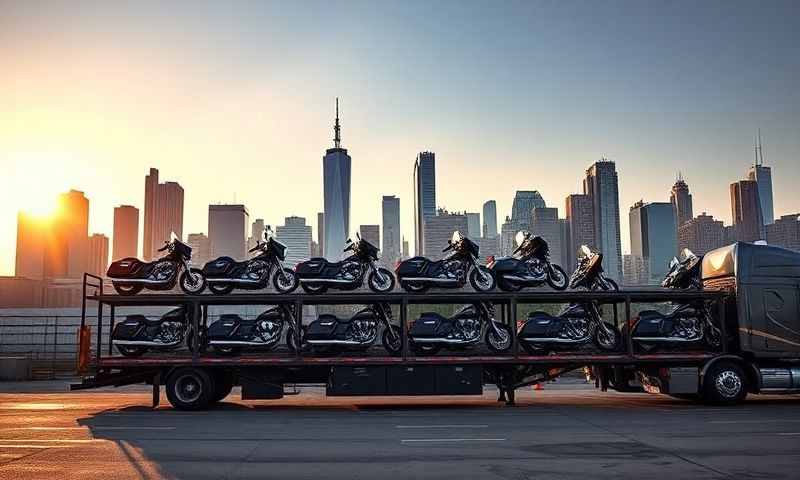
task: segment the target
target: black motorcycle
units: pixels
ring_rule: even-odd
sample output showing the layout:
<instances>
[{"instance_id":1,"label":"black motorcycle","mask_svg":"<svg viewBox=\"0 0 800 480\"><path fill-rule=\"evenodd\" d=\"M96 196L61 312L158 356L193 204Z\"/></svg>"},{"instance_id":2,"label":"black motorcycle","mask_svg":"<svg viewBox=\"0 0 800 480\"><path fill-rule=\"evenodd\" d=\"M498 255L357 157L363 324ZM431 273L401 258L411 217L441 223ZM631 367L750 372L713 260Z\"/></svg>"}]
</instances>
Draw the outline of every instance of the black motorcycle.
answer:
<instances>
[{"instance_id":1,"label":"black motorcycle","mask_svg":"<svg viewBox=\"0 0 800 480\"><path fill-rule=\"evenodd\" d=\"M546 312L538 311L531 312L518 330L518 341L525 351L532 355L542 355L553 351L573 349L591 342L604 351L610 352L617 351L622 343L622 334L613 324L603 321L599 304L595 301L581 301L566 306L559 314L554 316ZM601 289L610 290L617 284L602 276L602 254L589 251L587 247L583 247L585 255L570 279L571 288Z\"/></svg>"},{"instance_id":2,"label":"black motorcycle","mask_svg":"<svg viewBox=\"0 0 800 480\"><path fill-rule=\"evenodd\" d=\"M632 340L646 351L653 351L658 348L695 347L704 344L714 348L720 345L721 333L714 323L712 316L704 300L694 300L677 304L666 314L653 310L642 310L632 322ZM701 289L701 267L702 259L688 249L683 249L681 261L674 257L670 263L670 269L662 282L663 287L680 290Z\"/></svg>"},{"instance_id":3,"label":"black motorcycle","mask_svg":"<svg viewBox=\"0 0 800 480\"><path fill-rule=\"evenodd\" d=\"M330 262L324 258L313 258L296 265L295 270L301 286L306 293L313 294L322 294L329 288L344 290L353 290L363 286L365 276L370 290L377 293L387 293L394 289L395 279L391 271L377 265L379 249L362 238L357 233L357 242L348 239L343 252L353 252L350 256L339 262Z\"/></svg>"},{"instance_id":4,"label":"black motorcycle","mask_svg":"<svg viewBox=\"0 0 800 480\"><path fill-rule=\"evenodd\" d=\"M497 353L506 351L512 346L512 337L510 327L494 320L494 307L490 304L482 302L464 306L451 316L446 317L434 312L423 313L418 319L414 321L409 330L409 346L417 355L435 355L441 348L456 349L462 349L477 344L483 339L490 350Z\"/></svg>"},{"instance_id":5,"label":"black motorcycle","mask_svg":"<svg viewBox=\"0 0 800 480\"><path fill-rule=\"evenodd\" d=\"M595 252L585 245L579 247L577 266L575 271L570 279L570 288L574 289L579 288L585 288L590 290L619 291L619 286L614 280L605 276L602 266L603 254L600 252ZM575 275L580 271L580 275Z\"/></svg>"},{"instance_id":6,"label":"black motorcycle","mask_svg":"<svg viewBox=\"0 0 800 480\"><path fill-rule=\"evenodd\" d=\"M519 231L516 236L517 247L510 257L490 258L487 266L496 276L499 288L504 291L518 291L525 287L537 287L546 283L555 290L565 290L568 286L568 277L563 268L556 264L550 262L550 255L549 246L545 239L539 236L534 236L526 231Z\"/></svg>"},{"instance_id":7,"label":"black motorcycle","mask_svg":"<svg viewBox=\"0 0 800 480\"><path fill-rule=\"evenodd\" d=\"M399 263L396 268L399 283L407 292L420 293L431 287L454 288L462 288L468 280L475 291L490 291L494 289L496 284L495 276L487 267L480 265L477 260L479 256L479 246L456 230L448 242L448 246L442 251L448 254L441 260L435 261L419 256L408 259Z\"/></svg>"},{"instance_id":8,"label":"black motorcycle","mask_svg":"<svg viewBox=\"0 0 800 480\"><path fill-rule=\"evenodd\" d=\"M236 314L224 314L209 326L207 334L207 342L218 355L233 356L240 354L244 349L268 351L273 349L278 345L285 327L287 348L292 352L296 352L297 338L291 306L276 306L268 309L253 319L244 319Z\"/></svg>"},{"instance_id":9,"label":"black motorcycle","mask_svg":"<svg viewBox=\"0 0 800 480\"><path fill-rule=\"evenodd\" d=\"M149 350L169 351L181 348L185 341L190 351L194 351L193 332L190 317L185 307L180 307L167 312L158 319L152 320L143 315L130 315L115 325L111 339L115 347L122 355L130 357L139 357Z\"/></svg>"},{"instance_id":10,"label":"black motorcycle","mask_svg":"<svg viewBox=\"0 0 800 480\"><path fill-rule=\"evenodd\" d=\"M286 255L287 247L270 235L268 229L265 233L266 241L258 241L257 245L248 251L249 253L260 252L255 256L247 261L239 262L228 256L220 257L205 264L203 271L208 283L208 287L211 292L222 295L230 293L236 288L248 290L259 290L267 287L271 275L274 288L280 293L291 293L298 285L298 280L294 271L283 266Z\"/></svg>"},{"instance_id":11,"label":"black motorcycle","mask_svg":"<svg viewBox=\"0 0 800 480\"><path fill-rule=\"evenodd\" d=\"M167 255L162 258L152 262L144 262L131 257L116 261L111 264L107 272L107 276L112 279L112 284L115 290L121 295L135 295L145 288L152 290L172 290L177 282L186 294L200 294L206 286L206 279L202 271L197 268L190 268L189 263L192 251L191 247L174 237L171 242L165 242L165 246L157 251L168 251Z\"/></svg>"},{"instance_id":12,"label":"black motorcycle","mask_svg":"<svg viewBox=\"0 0 800 480\"><path fill-rule=\"evenodd\" d=\"M385 350L392 355L399 354L402 347L401 331L399 326L391 324L392 316L391 309L388 304L375 304L360 310L348 318L340 318L331 314L321 314L317 319L304 328L301 344L310 346L314 352L330 354L348 350L366 351L376 340L382 327L381 341Z\"/></svg>"}]
</instances>

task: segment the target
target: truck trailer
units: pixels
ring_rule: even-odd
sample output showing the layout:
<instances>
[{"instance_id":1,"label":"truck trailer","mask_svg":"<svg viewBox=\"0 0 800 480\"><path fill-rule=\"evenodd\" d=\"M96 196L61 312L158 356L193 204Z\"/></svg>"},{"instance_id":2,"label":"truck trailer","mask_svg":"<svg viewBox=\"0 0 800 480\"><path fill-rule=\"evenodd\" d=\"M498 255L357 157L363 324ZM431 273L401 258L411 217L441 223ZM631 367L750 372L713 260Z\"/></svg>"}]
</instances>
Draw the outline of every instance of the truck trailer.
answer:
<instances>
[{"instance_id":1,"label":"truck trailer","mask_svg":"<svg viewBox=\"0 0 800 480\"><path fill-rule=\"evenodd\" d=\"M663 289L608 291L578 291L464 292L418 294L398 293L376 294L364 292L318 295L257 293L220 295L155 294L126 296L105 293L103 279L85 274L78 366L84 377L72 390L145 383L153 386L153 407L158 405L162 386L174 408L192 410L205 409L229 395L234 386L241 386L242 399L278 399L300 385L325 385L327 396L404 395L482 395L484 385L495 385L500 393L498 399L513 405L517 389L556 378L569 371L589 367L598 388L624 392L645 391L729 406L743 401L748 394L800 393L800 253L777 247L740 242L708 252L702 260L702 290L672 291ZM204 348L203 332L208 328L210 310L236 306L287 305L296 311L296 332L302 331L304 306L373 304L379 301L398 310L402 347L396 355L371 351L324 356L312 355L301 347L289 352L256 352L233 357L216 355ZM504 353L474 351L432 355L414 354L408 342L409 308L416 305L446 305L478 302L499 306L498 320L511 327L512 347ZM615 352L567 349L534 356L520 348L517 324L523 306L595 301L623 332L622 348ZM643 304L697 302L710 305L723 339L718 346L646 350L637 345L629 332L634 308ZM190 351L132 357L115 355L111 335L120 309L183 306L191 312ZM96 304L96 332L90 332L92 304Z\"/></svg>"}]
</instances>

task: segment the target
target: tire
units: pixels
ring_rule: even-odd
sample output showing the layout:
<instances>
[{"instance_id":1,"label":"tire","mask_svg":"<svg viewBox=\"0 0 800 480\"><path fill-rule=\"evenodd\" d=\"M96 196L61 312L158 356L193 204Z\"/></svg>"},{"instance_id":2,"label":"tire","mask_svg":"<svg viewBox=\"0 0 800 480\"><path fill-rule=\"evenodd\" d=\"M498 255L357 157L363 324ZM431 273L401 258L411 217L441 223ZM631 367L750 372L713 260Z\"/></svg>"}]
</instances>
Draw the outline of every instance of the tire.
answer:
<instances>
[{"instance_id":1,"label":"tire","mask_svg":"<svg viewBox=\"0 0 800 480\"><path fill-rule=\"evenodd\" d=\"M397 355L401 353L402 349L402 345L401 330L399 326L394 325L390 325L388 328L384 328L382 336L382 344L384 348L389 354L393 355ZM389 337L389 332L394 332L396 341L392 341Z\"/></svg>"},{"instance_id":2,"label":"tire","mask_svg":"<svg viewBox=\"0 0 800 480\"><path fill-rule=\"evenodd\" d=\"M402 288L406 291L410 293L420 293L420 294L425 292L429 289L429 285L422 283L409 282L405 282L401 281L400 283Z\"/></svg>"},{"instance_id":3,"label":"tire","mask_svg":"<svg viewBox=\"0 0 800 480\"><path fill-rule=\"evenodd\" d=\"M420 344L416 343L409 339L410 346L412 351L418 356L433 356L437 354L442 348L442 346L437 344Z\"/></svg>"},{"instance_id":4,"label":"tire","mask_svg":"<svg viewBox=\"0 0 800 480\"><path fill-rule=\"evenodd\" d=\"M167 398L174 408L181 410L193 411L205 409L215 396L215 390L214 381L207 371L202 369L191 367L182 367L175 370L168 378L166 384L166 390Z\"/></svg>"},{"instance_id":5,"label":"tire","mask_svg":"<svg viewBox=\"0 0 800 480\"><path fill-rule=\"evenodd\" d=\"M709 367L703 377L701 393L702 397L705 402L717 405L733 405L740 402L746 398L748 389L747 378L742 368L734 362L726 361L718 361Z\"/></svg>"},{"instance_id":6,"label":"tire","mask_svg":"<svg viewBox=\"0 0 800 480\"><path fill-rule=\"evenodd\" d=\"M493 271L484 266L480 266L472 269L469 274L469 281L473 289L480 292L487 292L495 289L497 282Z\"/></svg>"},{"instance_id":7,"label":"tire","mask_svg":"<svg viewBox=\"0 0 800 480\"><path fill-rule=\"evenodd\" d=\"M218 372L213 376L214 388L213 394L211 399L211 403L216 403L221 401L227 397L231 392L234 386L233 378L228 372Z\"/></svg>"},{"instance_id":8,"label":"tire","mask_svg":"<svg viewBox=\"0 0 800 480\"><path fill-rule=\"evenodd\" d=\"M121 345L115 345L117 350L125 357L139 357L148 351L148 348L143 346Z\"/></svg>"},{"instance_id":9,"label":"tire","mask_svg":"<svg viewBox=\"0 0 800 480\"><path fill-rule=\"evenodd\" d=\"M546 280L549 286L555 290L560 291L566 290L569 284L569 278L563 268L558 265L554 264L549 264L550 270L548 273ZM552 275L555 273L556 274L556 278Z\"/></svg>"},{"instance_id":10,"label":"tire","mask_svg":"<svg viewBox=\"0 0 800 480\"><path fill-rule=\"evenodd\" d=\"M114 289L119 295L126 296L132 296L137 294L142 291L144 285L127 285L113 284Z\"/></svg>"},{"instance_id":11,"label":"tire","mask_svg":"<svg viewBox=\"0 0 800 480\"><path fill-rule=\"evenodd\" d=\"M225 285L210 283L208 283L207 287L213 294L220 295L225 295L229 294L236 288L232 285Z\"/></svg>"},{"instance_id":12,"label":"tire","mask_svg":"<svg viewBox=\"0 0 800 480\"><path fill-rule=\"evenodd\" d=\"M508 351L511 348L513 341L510 328L506 325L495 321L495 325L502 331L505 336L502 338L498 338L498 337L491 327L487 328L485 336L485 343L490 350L495 353L500 353Z\"/></svg>"},{"instance_id":13,"label":"tire","mask_svg":"<svg viewBox=\"0 0 800 480\"><path fill-rule=\"evenodd\" d=\"M376 293L387 293L392 291L395 286L395 278L392 272L385 268L378 268L378 272L384 277L384 283L379 283L378 278L375 271L370 272L367 280L370 290ZM386 281L387 277L389 281Z\"/></svg>"},{"instance_id":14,"label":"tire","mask_svg":"<svg viewBox=\"0 0 800 480\"><path fill-rule=\"evenodd\" d=\"M506 280L502 276L497 280L498 288L505 292L517 292L523 289L522 285L515 284Z\"/></svg>"},{"instance_id":15,"label":"tire","mask_svg":"<svg viewBox=\"0 0 800 480\"><path fill-rule=\"evenodd\" d=\"M301 288L308 294L314 295L319 294L324 294L329 288L325 285L319 285L301 284Z\"/></svg>"},{"instance_id":16,"label":"tire","mask_svg":"<svg viewBox=\"0 0 800 480\"><path fill-rule=\"evenodd\" d=\"M298 287L299 281L295 272L288 268L283 268L282 271L275 272L272 281L275 291L283 294L287 294L293 292Z\"/></svg>"},{"instance_id":17,"label":"tire","mask_svg":"<svg viewBox=\"0 0 800 480\"><path fill-rule=\"evenodd\" d=\"M241 355L242 348L238 347L228 346L230 347L216 345L212 347L215 354L219 356L228 357L233 357Z\"/></svg>"},{"instance_id":18,"label":"tire","mask_svg":"<svg viewBox=\"0 0 800 480\"><path fill-rule=\"evenodd\" d=\"M190 272L183 271L180 277L180 281L179 281L181 290L188 295L198 295L206 288L206 279L201 269L197 268L190 268ZM196 277L196 283L192 283L191 280L190 273Z\"/></svg>"},{"instance_id":19,"label":"tire","mask_svg":"<svg viewBox=\"0 0 800 480\"><path fill-rule=\"evenodd\" d=\"M613 352L619 350L622 344L622 336L618 328L607 322L603 322L607 329L613 332L613 338L607 338L606 334L599 326L593 336L593 340L596 346L602 350L608 352Z\"/></svg>"}]
</instances>

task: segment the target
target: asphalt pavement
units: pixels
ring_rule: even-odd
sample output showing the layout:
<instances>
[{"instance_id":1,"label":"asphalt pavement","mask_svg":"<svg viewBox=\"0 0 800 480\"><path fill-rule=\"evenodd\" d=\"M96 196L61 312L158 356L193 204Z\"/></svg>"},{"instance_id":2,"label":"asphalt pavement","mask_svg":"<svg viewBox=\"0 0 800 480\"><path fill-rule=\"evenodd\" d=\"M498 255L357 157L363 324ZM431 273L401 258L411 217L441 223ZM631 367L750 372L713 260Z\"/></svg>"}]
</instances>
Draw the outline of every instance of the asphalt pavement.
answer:
<instances>
[{"instance_id":1,"label":"asphalt pavement","mask_svg":"<svg viewBox=\"0 0 800 480\"><path fill-rule=\"evenodd\" d=\"M496 403L496 392L488 390L483 397L326 398L321 388L305 388L300 394L277 401L240 401L236 392L217 408L203 412L173 411L164 398L158 410L149 409L150 391L140 387L92 392L62 393L56 383L40 388L0 384L0 399L0 479L145 479L168 478L203 479L414 479L419 478L468 479L618 479L622 478L673 479L796 479L800 470L800 396L753 396L745 404L730 408L702 406L658 395L599 392L577 382L547 385L543 391L520 390L515 407Z\"/></svg>"}]
</instances>

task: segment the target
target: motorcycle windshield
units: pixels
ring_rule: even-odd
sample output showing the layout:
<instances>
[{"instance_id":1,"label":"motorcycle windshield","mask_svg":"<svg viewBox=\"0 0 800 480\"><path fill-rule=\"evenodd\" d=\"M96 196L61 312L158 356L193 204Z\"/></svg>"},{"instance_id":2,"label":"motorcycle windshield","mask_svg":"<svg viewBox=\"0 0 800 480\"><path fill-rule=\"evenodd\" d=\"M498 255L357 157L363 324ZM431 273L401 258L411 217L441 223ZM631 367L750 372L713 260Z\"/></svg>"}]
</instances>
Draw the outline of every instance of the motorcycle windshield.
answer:
<instances>
[{"instance_id":1,"label":"motorcycle windshield","mask_svg":"<svg viewBox=\"0 0 800 480\"><path fill-rule=\"evenodd\" d=\"M286 245L272 238L269 239L270 245L270 249L275 253L276 257L282 261L285 260L287 249L288 249Z\"/></svg>"},{"instance_id":2,"label":"motorcycle windshield","mask_svg":"<svg viewBox=\"0 0 800 480\"><path fill-rule=\"evenodd\" d=\"M479 246L474 242L468 238L464 237L463 240L463 248L465 252L476 258L479 258Z\"/></svg>"},{"instance_id":3,"label":"motorcycle windshield","mask_svg":"<svg viewBox=\"0 0 800 480\"><path fill-rule=\"evenodd\" d=\"M178 254L187 259L191 259L192 248L188 245L176 239L174 242L174 251Z\"/></svg>"},{"instance_id":4,"label":"motorcycle windshield","mask_svg":"<svg viewBox=\"0 0 800 480\"><path fill-rule=\"evenodd\" d=\"M361 250L362 254L368 258L372 260L378 260L378 255L379 249L373 245L369 242L361 238L359 250Z\"/></svg>"}]
</instances>

